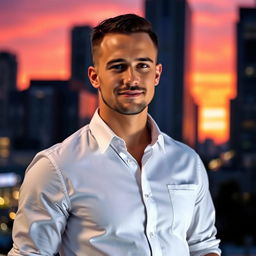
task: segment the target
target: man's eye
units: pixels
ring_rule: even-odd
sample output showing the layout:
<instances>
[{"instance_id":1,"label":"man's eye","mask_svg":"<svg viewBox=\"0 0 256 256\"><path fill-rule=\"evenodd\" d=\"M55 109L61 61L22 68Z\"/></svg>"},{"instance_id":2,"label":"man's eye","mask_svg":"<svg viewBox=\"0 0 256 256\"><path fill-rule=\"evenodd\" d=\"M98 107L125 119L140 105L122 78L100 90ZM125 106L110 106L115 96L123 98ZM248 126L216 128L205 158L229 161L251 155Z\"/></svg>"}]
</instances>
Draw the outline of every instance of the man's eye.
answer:
<instances>
[{"instance_id":1,"label":"man's eye","mask_svg":"<svg viewBox=\"0 0 256 256\"><path fill-rule=\"evenodd\" d=\"M145 63L140 63L136 66L139 68L144 69L149 68L149 65Z\"/></svg>"},{"instance_id":2,"label":"man's eye","mask_svg":"<svg viewBox=\"0 0 256 256\"><path fill-rule=\"evenodd\" d=\"M125 65L121 64L117 64L112 66L109 68L116 71L121 71L125 69Z\"/></svg>"}]
</instances>

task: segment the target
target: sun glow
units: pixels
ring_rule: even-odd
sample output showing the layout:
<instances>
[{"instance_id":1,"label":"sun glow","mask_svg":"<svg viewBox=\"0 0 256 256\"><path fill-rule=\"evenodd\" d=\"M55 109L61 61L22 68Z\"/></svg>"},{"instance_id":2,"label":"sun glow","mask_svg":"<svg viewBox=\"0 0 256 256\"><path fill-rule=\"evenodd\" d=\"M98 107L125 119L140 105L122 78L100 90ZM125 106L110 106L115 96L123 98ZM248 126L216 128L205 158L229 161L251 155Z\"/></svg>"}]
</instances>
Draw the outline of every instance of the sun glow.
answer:
<instances>
[{"instance_id":1,"label":"sun glow","mask_svg":"<svg viewBox=\"0 0 256 256\"><path fill-rule=\"evenodd\" d=\"M229 123L230 115L230 108L229 103L231 99L235 97L235 74L230 72L217 72L211 73L195 72L193 75L193 80L192 93L196 102L199 106L198 121L198 137L200 142L202 142L206 139L209 138L213 139L215 143L219 144L227 142L229 138L229 133L230 127Z\"/></svg>"}]
</instances>

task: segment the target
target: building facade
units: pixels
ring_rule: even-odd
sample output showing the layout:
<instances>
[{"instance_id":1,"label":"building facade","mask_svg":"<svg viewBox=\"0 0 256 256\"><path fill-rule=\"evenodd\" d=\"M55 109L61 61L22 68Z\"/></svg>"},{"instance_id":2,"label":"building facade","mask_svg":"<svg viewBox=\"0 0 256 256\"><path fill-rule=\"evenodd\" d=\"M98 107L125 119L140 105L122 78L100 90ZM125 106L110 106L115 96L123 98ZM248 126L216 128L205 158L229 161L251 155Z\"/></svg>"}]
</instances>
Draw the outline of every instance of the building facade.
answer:
<instances>
[{"instance_id":1,"label":"building facade","mask_svg":"<svg viewBox=\"0 0 256 256\"><path fill-rule=\"evenodd\" d=\"M231 147L236 151L236 165L242 168L256 168L256 8L240 8L239 13L239 21L237 25L237 98L231 102Z\"/></svg>"},{"instance_id":2,"label":"building facade","mask_svg":"<svg viewBox=\"0 0 256 256\"><path fill-rule=\"evenodd\" d=\"M8 115L9 97L9 93L12 91L16 91L17 81L17 64L16 55L12 53L4 51L3 51L1 52L0 53L0 133L4 134L8 133L8 122L9 124Z\"/></svg>"},{"instance_id":3,"label":"building facade","mask_svg":"<svg viewBox=\"0 0 256 256\"><path fill-rule=\"evenodd\" d=\"M150 107L150 112L157 122L162 130L174 138L185 142L195 147L196 139L196 107L190 93L191 83L190 61L191 37L191 12L186 0L146 0L145 5L145 14L147 19L152 23L154 31L157 33L159 40L159 62L163 64L163 73L161 79L160 84L156 89L155 97Z\"/></svg>"},{"instance_id":4,"label":"building facade","mask_svg":"<svg viewBox=\"0 0 256 256\"><path fill-rule=\"evenodd\" d=\"M31 80L29 89L12 94L12 99L16 101L11 112L14 112L11 119L14 128L17 123L17 129L14 129L13 134L13 148L17 150L37 150L44 149L62 141L74 132L79 128L78 107L78 92L74 91L70 89L69 81L65 80Z\"/></svg>"}]
</instances>

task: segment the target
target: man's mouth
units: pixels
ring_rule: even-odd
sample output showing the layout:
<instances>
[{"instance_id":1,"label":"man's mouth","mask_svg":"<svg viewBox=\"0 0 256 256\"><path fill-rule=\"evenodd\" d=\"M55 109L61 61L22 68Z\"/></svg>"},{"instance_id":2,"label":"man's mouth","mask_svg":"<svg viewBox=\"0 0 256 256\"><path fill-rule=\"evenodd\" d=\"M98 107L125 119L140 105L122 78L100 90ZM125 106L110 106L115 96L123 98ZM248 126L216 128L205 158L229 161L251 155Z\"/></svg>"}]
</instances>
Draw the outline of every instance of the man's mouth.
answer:
<instances>
[{"instance_id":1,"label":"man's mouth","mask_svg":"<svg viewBox=\"0 0 256 256\"><path fill-rule=\"evenodd\" d=\"M145 94L145 89L138 86L131 86L131 87L120 89L117 91L117 95L119 96L132 97L137 97L142 95Z\"/></svg>"},{"instance_id":2,"label":"man's mouth","mask_svg":"<svg viewBox=\"0 0 256 256\"><path fill-rule=\"evenodd\" d=\"M122 95L126 97L136 97L141 95L145 93L144 92L143 90L122 90L124 91L120 91L119 90L118 95Z\"/></svg>"}]
</instances>

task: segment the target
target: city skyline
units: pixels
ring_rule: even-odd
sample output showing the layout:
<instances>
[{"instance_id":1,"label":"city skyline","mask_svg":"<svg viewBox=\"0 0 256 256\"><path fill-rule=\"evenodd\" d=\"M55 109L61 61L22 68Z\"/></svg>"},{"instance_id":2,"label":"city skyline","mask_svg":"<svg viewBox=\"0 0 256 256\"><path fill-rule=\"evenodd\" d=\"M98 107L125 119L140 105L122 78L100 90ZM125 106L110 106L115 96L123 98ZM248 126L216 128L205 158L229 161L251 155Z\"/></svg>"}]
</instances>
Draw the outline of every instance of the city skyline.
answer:
<instances>
[{"instance_id":1,"label":"city skyline","mask_svg":"<svg viewBox=\"0 0 256 256\"><path fill-rule=\"evenodd\" d=\"M107 3L97 0L93 4L77 0L71 3L67 1L57 2L49 2L49 6L45 1L34 2L29 0L12 1L0 1L0 6L4 13L0 18L0 50L8 50L17 54L19 75L18 82L19 89L24 89L28 87L30 79L36 78L45 79L68 79L70 75L70 36L72 25L94 25L104 18L128 12L132 12L144 16L144 2L140 0L127 1L118 1L112 0ZM235 37L234 37L238 6L253 6L254 0L233 1L231 5L227 0L216 3L206 0L189 0L192 11L193 41L192 48L193 60L192 71L193 83L191 87L194 97L199 106L199 137L200 141L211 136L217 143L226 142L229 134L229 100L235 97Z\"/></svg>"}]
</instances>

